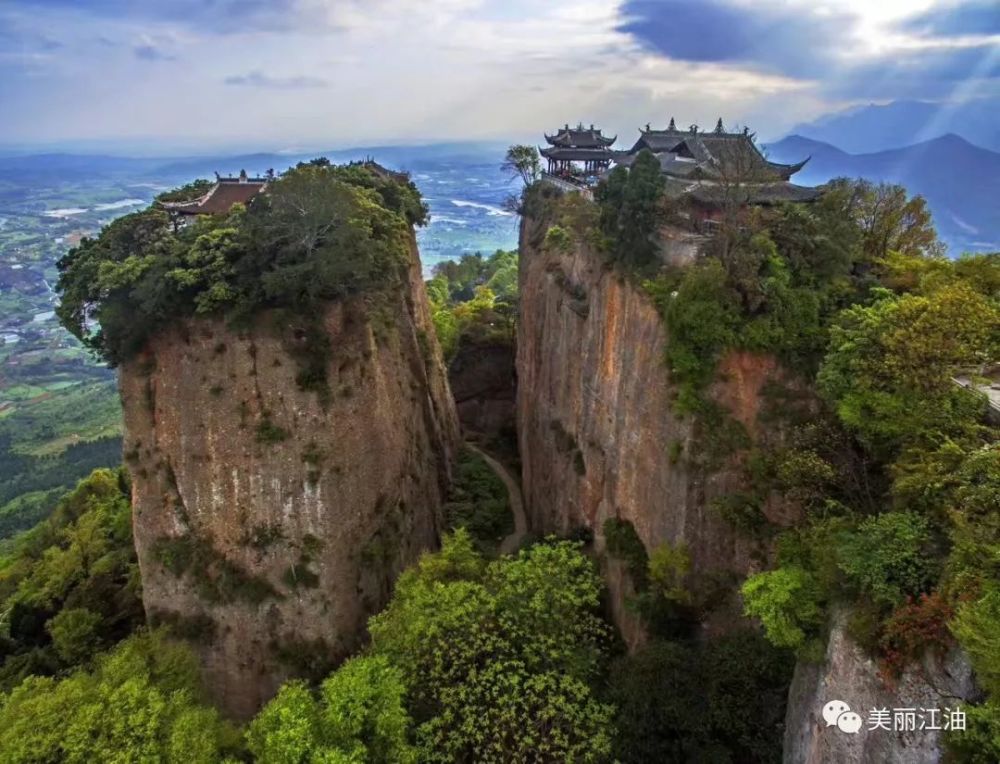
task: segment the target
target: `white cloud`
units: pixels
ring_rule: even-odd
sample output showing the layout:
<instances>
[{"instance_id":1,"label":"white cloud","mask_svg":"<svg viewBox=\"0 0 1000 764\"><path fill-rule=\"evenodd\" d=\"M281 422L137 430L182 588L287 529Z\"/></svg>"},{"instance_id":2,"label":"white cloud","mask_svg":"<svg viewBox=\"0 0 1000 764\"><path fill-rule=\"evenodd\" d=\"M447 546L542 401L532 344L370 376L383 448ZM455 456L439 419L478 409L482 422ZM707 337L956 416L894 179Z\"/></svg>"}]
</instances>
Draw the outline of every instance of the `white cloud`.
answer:
<instances>
[{"instance_id":1,"label":"white cloud","mask_svg":"<svg viewBox=\"0 0 1000 764\"><path fill-rule=\"evenodd\" d=\"M65 42L59 49L29 53L0 41L0 100L10 107L0 129L0 141L160 136L193 141L268 146L292 144L320 146L441 139L530 138L567 121L599 122L627 142L646 121L712 124L720 112L727 124L747 123L767 136L838 104L822 97L821 83L798 76L759 73L746 65L673 61L642 49L632 37L619 30L622 21L614 4L584 0L295 0L277 4L244 4L246 24L199 24L194 3L191 17L145 10L141 18L122 14L90 15L78 6L18 15L19 24ZM854 13L866 56L877 55L894 20L925 10L929 2L791 0L818 13ZM27 64L11 56L31 56L31 83ZM149 62L135 62L140 44ZM911 35L891 43L897 47L915 40Z\"/></svg>"}]
</instances>

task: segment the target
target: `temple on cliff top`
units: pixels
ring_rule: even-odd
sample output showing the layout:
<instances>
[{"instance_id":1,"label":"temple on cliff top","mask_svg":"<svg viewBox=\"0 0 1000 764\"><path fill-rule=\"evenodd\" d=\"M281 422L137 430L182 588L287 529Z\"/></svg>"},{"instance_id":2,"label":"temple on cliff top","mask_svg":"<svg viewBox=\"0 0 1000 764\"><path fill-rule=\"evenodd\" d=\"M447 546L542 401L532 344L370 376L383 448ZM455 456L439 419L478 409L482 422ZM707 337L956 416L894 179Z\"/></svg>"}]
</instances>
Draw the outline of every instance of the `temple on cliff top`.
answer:
<instances>
[{"instance_id":1,"label":"temple on cliff top","mask_svg":"<svg viewBox=\"0 0 1000 764\"><path fill-rule=\"evenodd\" d=\"M608 169L616 153L610 148L616 140L616 136L608 138L602 135L602 131L592 124L586 129L581 122L574 130L568 123L553 136L546 134L545 138L551 147L540 150L541 155L548 160L548 173L555 176L564 175L580 175L582 166L582 177L593 177Z\"/></svg>"},{"instance_id":2,"label":"temple on cliff top","mask_svg":"<svg viewBox=\"0 0 1000 764\"><path fill-rule=\"evenodd\" d=\"M274 171L269 171L265 176L249 177L244 169L238 176L221 176L216 172L216 183L202 196L190 201L182 202L160 202L161 206L167 211L173 220L201 215L227 214L235 204L246 204L265 189L268 182L274 179Z\"/></svg>"},{"instance_id":3,"label":"temple on cliff top","mask_svg":"<svg viewBox=\"0 0 1000 764\"><path fill-rule=\"evenodd\" d=\"M711 217L710 211L724 204L734 188L739 187L745 204L768 205L783 202L811 202L820 196L820 189L793 184L790 179L808 162L808 158L795 164L785 164L769 161L756 146L755 134L746 129L736 132L727 132L720 117L713 131L706 132L693 125L686 129L678 129L672 117L666 129L653 129L648 123L630 150L616 150L612 148L615 138L605 138L596 127L570 129L568 124L554 136L545 136L551 147L539 151L548 161L547 179L569 190L574 185L582 189L588 188L607 174L612 166L630 167L643 150L650 150L659 161L668 198L685 198L704 209L706 217Z\"/></svg>"}]
</instances>

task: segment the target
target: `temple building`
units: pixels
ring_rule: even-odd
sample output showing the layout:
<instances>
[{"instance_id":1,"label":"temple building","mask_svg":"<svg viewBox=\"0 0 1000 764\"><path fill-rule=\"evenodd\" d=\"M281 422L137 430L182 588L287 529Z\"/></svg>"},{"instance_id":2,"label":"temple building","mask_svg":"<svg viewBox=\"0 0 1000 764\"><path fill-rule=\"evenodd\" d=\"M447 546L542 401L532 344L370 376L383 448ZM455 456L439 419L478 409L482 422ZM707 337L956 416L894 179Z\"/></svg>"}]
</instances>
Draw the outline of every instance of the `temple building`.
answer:
<instances>
[{"instance_id":1,"label":"temple building","mask_svg":"<svg viewBox=\"0 0 1000 764\"><path fill-rule=\"evenodd\" d=\"M580 124L575 128L570 128L568 122L563 128L557 131L555 135L545 135L549 148L540 149L540 153L548 162L548 174L558 176L596 176L608 169L616 154L611 148L617 137L604 137L601 130L592 124L587 128Z\"/></svg>"},{"instance_id":2,"label":"temple building","mask_svg":"<svg viewBox=\"0 0 1000 764\"><path fill-rule=\"evenodd\" d=\"M759 205L775 204L782 201L807 202L815 200L821 194L818 189L792 184L789 179L807 163L808 158L796 164L783 164L769 161L760 151L748 129L727 133L720 118L712 132L702 132L694 125L687 129L678 129L672 117L666 130L654 130L648 125L640 131L640 137L629 151L615 153L614 162L628 168L643 150L650 150L657 158L666 181L667 195L674 197L684 196L707 207L720 205L738 188L745 203Z\"/></svg>"},{"instance_id":3,"label":"temple building","mask_svg":"<svg viewBox=\"0 0 1000 764\"><path fill-rule=\"evenodd\" d=\"M248 204L255 196L263 191L268 183L274 179L274 171L269 171L265 176L249 177L245 170L241 170L240 175L235 177L224 177L216 173L216 183L202 196L194 200L183 202L160 202L162 206L176 223L182 219L200 215L208 215L227 214L235 204Z\"/></svg>"}]
</instances>

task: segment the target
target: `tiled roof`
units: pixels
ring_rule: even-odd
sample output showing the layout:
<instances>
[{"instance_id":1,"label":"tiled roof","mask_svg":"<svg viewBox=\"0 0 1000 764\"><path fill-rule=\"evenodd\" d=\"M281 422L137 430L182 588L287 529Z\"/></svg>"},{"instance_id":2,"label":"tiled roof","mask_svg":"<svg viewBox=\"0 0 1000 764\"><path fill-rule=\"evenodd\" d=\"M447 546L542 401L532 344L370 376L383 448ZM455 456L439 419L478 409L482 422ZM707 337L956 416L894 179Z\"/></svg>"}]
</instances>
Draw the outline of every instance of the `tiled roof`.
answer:
<instances>
[{"instance_id":1,"label":"tiled roof","mask_svg":"<svg viewBox=\"0 0 1000 764\"><path fill-rule=\"evenodd\" d=\"M610 146L616 141L616 136L608 138L602 135L601 129L592 126L585 128L582 124L574 128L570 128L568 124L551 136L546 133L545 138L550 145L558 147L589 148L601 148Z\"/></svg>"},{"instance_id":2,"label":"tiled roof","mask_svg":"<svg viewBox=\"0 0 1000 764\"><path fill-rule=\"evenodd\" d=\"M247 204L266 187L266 180L241 180L221 179L204 195L198 199L189 202L171 203L163 203L163 207L169 211L184 215L223 214L228 213L235 204Z\"/></svg>"},{"instance_id":3,"label":"tiled roof","mask_svg":"<svg viewBox=\"0 0 1000 764\"><path fill-rule=\"evenodd\" d=\"M813 201L821 195L822 191L817 188L801 186L785 182L770 183L749 185L739 189L739 193L746 196L747 202L751 204L766 205L777 204L783 202L808 202ZM727 189L719 185L703 184L695 184L685 192L693 199L704 204L717 205L723 203L726 198Z\"/></svg>"}]
</instances>

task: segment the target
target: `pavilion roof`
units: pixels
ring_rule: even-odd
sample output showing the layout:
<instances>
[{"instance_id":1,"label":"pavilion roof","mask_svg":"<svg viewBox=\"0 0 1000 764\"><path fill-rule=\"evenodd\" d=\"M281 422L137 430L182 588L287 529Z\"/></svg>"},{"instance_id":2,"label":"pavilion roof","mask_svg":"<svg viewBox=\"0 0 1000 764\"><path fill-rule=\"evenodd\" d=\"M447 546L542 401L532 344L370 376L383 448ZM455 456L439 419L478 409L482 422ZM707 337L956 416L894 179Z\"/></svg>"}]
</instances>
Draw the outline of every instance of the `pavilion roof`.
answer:
<instances>
[{"instance_id":1,"label":"pavilion roof","mask_svg":"<svg viewBox=\"0 0 1000 764\"><path fill-rule=\"evenodd\" d=\"M699 168L698 173L706 177L717 177L725 174L737 162L744 165L742 170L763 180L770 177L776 180L788 180L808 162L808 158L797 164L783 164L768 161L755 144L754 135L747 130L740 132L726 132L720 119L712 132L700 132L695 125L687 130L677 130L673 118L666 130L652 130L648 124L645 130L640 129L640 138L628 153L634 155L647 148L659 156L665 152L698 162ZM665 160L661 155L661 164L666 174L686 177L692 174L692 169ZM618 158L618 163L627 165L628 161Z\"/></svg>"},{"instance_id":2,"label":"pavilion roof","mask_svg":"<svg viewBox=\"0 0 1000 764\"><path fill-rule=\"evenodd\" d=\"M617 136L611 137L604 137L600 129L591 124L588 129L581 124L575 128L571 128L567 124L553 135L544 134L549 145L560 147L591 148L610 147L615 141Z\"/></svg>"}]
</instances>

